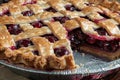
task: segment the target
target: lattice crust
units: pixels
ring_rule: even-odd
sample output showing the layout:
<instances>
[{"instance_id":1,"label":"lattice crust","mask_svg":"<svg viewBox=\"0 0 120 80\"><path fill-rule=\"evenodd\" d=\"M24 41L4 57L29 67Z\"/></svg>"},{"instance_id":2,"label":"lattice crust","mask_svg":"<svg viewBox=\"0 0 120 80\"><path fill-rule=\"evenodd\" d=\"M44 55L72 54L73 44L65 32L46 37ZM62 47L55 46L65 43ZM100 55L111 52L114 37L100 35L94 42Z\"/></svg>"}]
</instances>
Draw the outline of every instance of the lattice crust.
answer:
<instances>
[{"instance_id":1,"label":"lattice crust","mask_svg":"<svg viewBox=\"0 0 120 80\"><path fill-rule=\"evenodd\" d=\"M10 47L15 45L14 41L10 35L8 31L4 25L1 25L0 28L0 49L4 49L6 47ZM4 47L3 48L3 46L4 46Z\"/></svg>"},{"instance_id":2,"label":"lattice crust","mask_svg":"<svg viewBox=\"0 0 120 80\"><path fill-rule=\"evenodd\" d=\"M9 61L13 62L14 63L21 63L27 66L28 66L40 69L72 69L76 67L73 56L69 39L69 32L76 29L81 29L82 33L86 36L88 36L98 40L109 41L118 39L119 41L120 39L120 12L119 8L120 3L116 2L115 0L111 1L107 0L12 0L9 2L1 5L0 8L0 49L5 49L5 54ZM65 49L67 50L67 54L63 55L64 56L59 56L55 53L55 49L59 49L60 48ZM100 35L97 29L103 29L108 33L105 35ZM18 44L27 43L24 40L30 43L28 44L27 44L19 46ZM11 26L12 24L12 29L14 29L14 31L11 30ZM20 30L16 30L17 27ZM51 36L52 34L52 38L48 37ZM55 41L53 39L54 37Z\"/></svg>"},{"instance_id":3,"label":"lattice crust","mask_svg":"<svg viewBox=\"0 0 120 80\"><path fill-rule=\"evenodd\" d=\"M36 46L24 47L23 47L17 50L12 51L11 49L7 49L5 52L6 56L10 59L9 60L15 63L22 63L28 66L34 67L40 69L71 69L76 67L75 64L73 60L72 51L70 47L70 43L67 39L63 39L58 41L54 43L53 44L48 41L47 39L39 37L34 37L36 38L32 38L32 40L35 45ZM69 49L70 54L68 55L62 56L64 57L59 57L55 56L54 51L54 50L52 49L61 47L63 46L67 48L68 51ZM35 49L36 51L36 47L39 52L39 56L34 55L33 52Z\"/></svg>"}]
</instances>

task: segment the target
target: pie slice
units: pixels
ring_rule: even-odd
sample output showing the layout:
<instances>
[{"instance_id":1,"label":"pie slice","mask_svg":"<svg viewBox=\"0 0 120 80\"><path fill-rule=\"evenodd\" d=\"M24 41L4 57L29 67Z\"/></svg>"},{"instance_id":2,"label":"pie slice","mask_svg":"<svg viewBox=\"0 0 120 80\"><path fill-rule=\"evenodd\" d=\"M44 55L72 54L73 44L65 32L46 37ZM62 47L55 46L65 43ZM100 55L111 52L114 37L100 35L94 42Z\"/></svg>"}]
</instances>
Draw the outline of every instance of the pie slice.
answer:
<instances>
[{"instance_id":1,"label":"pie slice","mask_svg":"<svg viewBox=\"0 0 120 80\"><path fill-rule=\"evenodd\" d=\"M120 8L119 10L120 3L114 0L111 1L107 0L52 0L11 0L11 1L4 3L0 6L0 51L5 51L2 53L0 53L0 59L5 60L6 60L11 63L16 64L22 64L28 67L31 67L36 69L45 70L59 70L72 69L77 68L77 65L76 65L74 60L73 53L75 51L81 52L82 51L86 53L94 55L99 57L104 58L111 60L114 60L120 58Z\"/></svg>"}]
</instances>

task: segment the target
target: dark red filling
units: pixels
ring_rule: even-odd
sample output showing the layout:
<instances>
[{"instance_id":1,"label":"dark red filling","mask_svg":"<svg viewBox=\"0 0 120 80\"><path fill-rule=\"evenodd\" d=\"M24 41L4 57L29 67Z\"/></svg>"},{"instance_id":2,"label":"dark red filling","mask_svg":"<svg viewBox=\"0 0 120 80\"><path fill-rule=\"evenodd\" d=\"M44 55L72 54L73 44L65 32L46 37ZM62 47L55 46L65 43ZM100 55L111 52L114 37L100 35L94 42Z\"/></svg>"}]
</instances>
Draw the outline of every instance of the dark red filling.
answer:
<instances>
[{"instance_id":1,"label":"dark red filling","mask_svg":"<svg viewBox=\"0 0 120 80\"><path fill-rule=\"evenodd\" d=\"M80 46L84 44L87 44L101 49L109 52L114 52L118 50L120 46L119 47L119 42L120 40L119 39L109 40L111 41L103 40L96 39L92 37L91 37L88 35L84 34L80 28L76 29L74 29L74 30L69 32L68 35L69 38L71 42L72 48L76 50L76 49L79 50L78 46ZM98 33L102 35L106 34L105 35L108 33L103 29L98 29Z\"/></svg>"},{"instance_id":2,"label":"dark red filling","mask_svg":"<svg viewBox=\"0 0 120 80\"><path fill-rule=\"evenodd\" d=\"M30 16L34 15L34 12L30 10L31 11L26 11L22 12L23 16Z\"/></svg>"},{"instance_id":3,"label":"dark red filling","mask_svg":"<svg viewBox=\"0 0 120 80\"><path fill-rule=\"evenodd\" d=\"M16 42L16 48L18 49L22 47L27 47L34 44L32 42L30 39L23 39Z\"/></svg>"},{"instance_id":4,"label":"dark red filling","mask_svg":"<svg viewBox=\"0 0 120 80\"><path fill-rule=\"evenodd\" d=\"M9 48L12 50L16 50L16 46L13 46Z\"/></svg>"},{"instance_id":5,"label":"dark red filling","mask_svg":"<svg viewBox=\"0 0 120 80\"><path fill-rule=\"evenodd\" d=\"M30 24L36 28L41 28L43 26L47 26L41 21L37 21L30 23Z\"/></svg>"},{"instance_id":6,"label":"dark red filling","mask_svg":"<svg viewBox=\"0 0 120 80\"><path fill-rule=\"evenodd\" d=\"M99 13L100 15L107 19L109 19L111 18L104 13Z\"/></svg>"},{"instance_id":7,"label":"dark red filling","mask_svg":"<svg viewBox=\"0 0 120 80\"><path fill-rule=\"evenodd\" d=\"M35 55L39 55L39 53L36 49L36 51L33 51L34 56Z\"/></svg>"},{"instance_id":8,"label":"dark red filling","mask_svg":"<svg viewBox=\"0 0 120 80\"><path fill-rule=\"evenodd\" d=\"M11 34L17 35L18 34L22 32L23 31L18 24L8 24L6 25L8 30L10 33Z\"/></svg>"},{"instance_id":9,"label":"dark red filling","mask_svg":"<svg viewBox=\"0 0 120 80\"><path fill-rule=\"evenodd\" d=\"M118 25L119 31L120 29L120 25Z\"/></svg>"},{"instance_id":10,"label":"dark red filling","mask_svg":"<svg viewBox=\"0 0 120 80\"><path fill-rule=\"evenodd\" d=\"M77 47L84 43L87 36L84 34L80 28L77 29L73 30L68 33L68 37L71 42L71 45L74 50L79 50L79 47Z\"/></svg>"},{"instance_id":11,"label":"dark red filling","mask_svg":"<svg viewBox=\"0 0 120 80\"><path fill-rule=\"evenodd\" d=\"M70 18L65 16L61 17L53 17L54 21L59 21L61 23L65 23L66 20L70 20Z\"/></svg>"},{"instance_id":12,"label":"dark red filling","mask_svg":"<svg viewBox=\"0 0 120 80\"><path fill-rule=\"evenodd\" d=\"M105 29L101 28L95 30L97 31L99 35L109 35L107 31Z\"/></svg>"},{"instance_id":13,"label":"dark red filling","mask_svg":"<svg viewBox=\"0 0 120 80\"><path fill-rule=\"evenodd\" d=\"M66 10L73 11L81 11L81 10L77 8L73 5L67 5L65 6Z\"/></svg>"},{"instance_id":14,"label":"dark red filling","mask_svg":"<svg viewBox=\"0 0 120 80\"><path fill-rule=\"evenodd\" d=\"M58 38L56 37L52 34L48 34L41 36L47 38L50 42L54 43L54 42L58 41Z\"/></svg>"},{"instance_id":15,"label":"dark red filling","mask_svg":"<svg viewBox=\"0 0 120 80\"><path fill-rule=\"evenodd\" d=\"M37 0L32 0L31 4L33 4L37 3Z\"/></svg>"},{"instance_id":16,"label":"dark red filling","mask_svg":"<svg viewBox=\"0 0 120 80\"><path fill-rule=\"evenodd\" d=\"M10 10L7 10L5 11L1 14L0 15L1 16L5 15L10 16L11 15L9 11Z\"/></svg>"},{"instance_id":17,"label":"dark red filling","mask_svg":"<svg viewBox=\"0 0 120 80\"><path fill-rule=\"evenodd\" d=\"M54 51L57 57L61 57L65 55L68 55L70 53L67 49L66 47L62 47L58 48L55 48Z\"/></svg>"},{"instance_id":18,"label":"dark red filling","mask_svg":"<svg viewBox=\"0 0 120 80\"><path fill-rule=\"evenodd\" d=\"M45 11L54 12L54 13L57 12L54 8L50 7L46 9L45 10Z\"/></svg>"}]
</instances>

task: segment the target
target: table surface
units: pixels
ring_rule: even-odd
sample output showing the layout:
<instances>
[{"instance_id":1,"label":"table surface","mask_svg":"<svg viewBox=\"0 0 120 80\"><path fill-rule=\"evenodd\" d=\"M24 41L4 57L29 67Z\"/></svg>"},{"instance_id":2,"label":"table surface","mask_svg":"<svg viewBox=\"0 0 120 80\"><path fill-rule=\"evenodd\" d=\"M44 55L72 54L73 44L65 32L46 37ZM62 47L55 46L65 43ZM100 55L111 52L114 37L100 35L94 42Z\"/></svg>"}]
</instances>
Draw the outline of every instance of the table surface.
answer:
<instances>
[{"instance_id":1,"label":"table surface","mask_svg":"<svg viewBox=\"0 0 120 80\"><path fill-rule=\"evenodd\" d=\"M6 68L2 66L0 68L0 80L30 80L28 79L27 79L21 76L17 75Z\"/></svg>"}]
</instances>

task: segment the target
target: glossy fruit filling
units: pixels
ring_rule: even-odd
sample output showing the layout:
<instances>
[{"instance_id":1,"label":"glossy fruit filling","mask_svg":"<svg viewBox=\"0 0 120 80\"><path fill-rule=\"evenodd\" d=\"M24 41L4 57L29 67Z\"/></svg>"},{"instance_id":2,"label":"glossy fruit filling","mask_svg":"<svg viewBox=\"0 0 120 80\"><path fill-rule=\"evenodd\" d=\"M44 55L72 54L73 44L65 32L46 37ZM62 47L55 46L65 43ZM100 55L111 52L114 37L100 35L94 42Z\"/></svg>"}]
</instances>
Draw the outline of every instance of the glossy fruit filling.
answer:
<instances>
[{"instance_id":1,"label":"glossy fruit filling","mask_svg":"<svg viewBox=\"0 0 120 80\"><path fill-rule=\"evenodd\" d=\"M55 47L54 52L57 57L61 57L65 55L68 55L70 53L67 49L66 47L59 47L61 48L56 48Z\"/></svg>"},{"instance_id":2,"label":"glossy fruit filling","mask_svg":"<svg viewBox=\"0 0 120 80\"><path fill-rule=\"evenodd\" d=\"M50 7L46 9L45 10L45 11L54 12L54 13L57 12L54 8Z\"/></svg>"},{"instance_id":3,"label":"glossy fruit filling","mask_svg":"<svg viewBox=\"0 0 120 80\"><path fill-rule=\"evenodd\" d=\"M34 12L30 10L31 11L26 11L22 12L23 16L30 16L34 15Z\"/></svg>"},{"instance_id":4,"label":"glossy fruit filling","mask_svg":"<svg viewBox=\"0 0 120 80\"><path fill-rule=\"evenodd\" d=\"M56 42L57 40L58 42L58 38L56 37L52 34L48 34L41 36L44 37L50 41L52 43Z\"/></svg>"},{"instance_id":5,"label":"glossy fruit filling","mask_svg":"<svg viewBox=\"0 0 120 80\"><path fill-rule=\"evenodd\" d=\"M94 30L97 31L99 35L103 36L102 35L104 36L105 34L106 36L109 35L107 31L105 29L101 28Z\"/></svg>"},{"instance_id":6,"label":"glossy fruit filling","mask_svg":"<svg viewBox=\"0 0 120 80\"><path fill-rule=\"evenodd\" d=\"M104 13L99 13L101 16L107 19L109 19L111 18Z\"/></svg>"},{"instance_id":7,"label":"glossy fruit filling","mask_svg":"<svg viewBox=\"0 0 120 80\"><path fill-rule=\"evenodd\" d=\"M67 5L65 6L66 10L73 11L81 11L73 5Z\"/></svg>"},{"instance_id":8,"label":"glossy fruit filling","mask_svg":"<svg viewBox=\"0 0 120 80\"><path fill-rule=\"evenodd\" d=\"M23 31L18 24L8 24L6 25L8 30L10 33L10 34L17 35Z\"/></svg>"},{"instance_id":9,"label":"glossy fruit filling","mask_svg":"<svg viewBox=\"0 0 120 80\"><path fill-rule=\"evenodd\" d=\"M22 47L27 47L34 44L32 42L30 39L23 39L16 42L16 48L18 49Z\"/></svg>"},{"instance_id":10,"label":"glossy fruit filling","mask_svg":"<svg viewBox=\"0 0 120 80\"><path fill-rule=\"evenodd\" d=\"M117 51L120 47L119 43L120 41L119 39L109 40L111 41L106 40L102 40L98 38L97 39L88 35L84 34L80 28L76 28L78 29L75 29L69 32L68 35L69 38L71 42L72 46L72 47L75 51L76 49L79 50L78 46L86 44L89 45L99 48L105 51L112 52L113 52ZM100 28L100 29L97 30L97 32L101 35L108 35L108 34L105 30Z\"/></svg>"},{"instance_id":11,"label":"glossy fruit filling","mask_svg":"<svg viewBox=\"0 0 120 80\"><path fill-rule=\"evenodd\" d=\"M7 11L3 11L2 15L1 13L0 16L6 15L9 16L11 15L9 11L10 10L5 10Z\"/></svg>"},{"instance_id":12,"label":"glossy fruit filling","mask_svg":"<svg viewBox=\"0 0 120 80\"><path fill-rule=\"evenodd\" d=\"M70 18L65 16L61 17L53 17L54 21L59 21L61 23L65 23L65 21L70 20Z\"/></svg>"},{"instance_id":13,"label":"glossy fruit filling","mask_svg":"<svg viewBox=\"0 0 120 80\"><path fill-rule=\"evenodd\" d=\"M43 26L47 26L41 21L36 21L31 23L30 24L35 28L41 28Z\"/></svg>"},{"instance_id":14,"label":"glossy fruit filling","mask_svg":"<svg viewBox=\"0 0 120 80\"><path fill-rule=\"evenodd\" d=\"M35 51L32 51L34 55L39 55L39 53L36 49Z\"/></svg>"}]
</instances>

